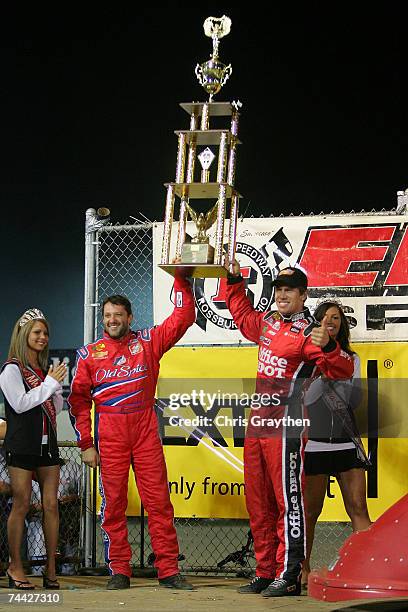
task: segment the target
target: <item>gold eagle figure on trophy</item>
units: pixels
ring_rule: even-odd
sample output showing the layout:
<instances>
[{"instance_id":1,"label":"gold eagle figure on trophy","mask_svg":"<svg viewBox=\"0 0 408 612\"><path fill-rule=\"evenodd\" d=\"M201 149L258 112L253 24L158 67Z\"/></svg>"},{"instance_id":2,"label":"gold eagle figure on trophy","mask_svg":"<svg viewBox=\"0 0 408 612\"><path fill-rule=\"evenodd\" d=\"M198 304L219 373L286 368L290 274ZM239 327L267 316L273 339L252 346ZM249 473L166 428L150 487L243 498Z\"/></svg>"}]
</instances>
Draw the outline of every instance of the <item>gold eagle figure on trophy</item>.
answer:
<instances>
[{"instance_id":1,"label":"gold eagle figure on trophy","mask_svg":"<svg viewBox=\"0 0 408 612\"><path fill-rule=\"evenodd\" d=\"M209 243L209 238L206 234L206 231L213 225L217 218L218 208L218 200L215 205L205 214L202 212L198 213L186 202L186 209L191 219L194 223L197 230L197 234L191 239L191 243L196 244L205 244Z\"/></svg>"}]
</instances>

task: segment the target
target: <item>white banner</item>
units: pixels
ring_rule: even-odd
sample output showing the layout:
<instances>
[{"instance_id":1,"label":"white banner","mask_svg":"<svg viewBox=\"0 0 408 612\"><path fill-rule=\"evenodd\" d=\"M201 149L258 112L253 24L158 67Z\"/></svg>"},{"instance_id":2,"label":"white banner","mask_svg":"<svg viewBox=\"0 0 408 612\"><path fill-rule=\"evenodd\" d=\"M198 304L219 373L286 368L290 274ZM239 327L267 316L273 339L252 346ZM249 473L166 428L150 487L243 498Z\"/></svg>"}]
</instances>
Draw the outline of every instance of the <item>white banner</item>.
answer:
<instances>
[{"instance_id":1,"label":"white banner","mask_svg":"<svg viewBox=\"0 0 408 612\"><path fill-rule=\"evenodd\" d=\"M369 215L343 216L331 215L324 217L255 218L239 220L237 236L237 258L240 263L249 297L257 310L265 312L274 308L273 294L271 282L280 269L296 263L307 271L309 282L307 305L312 311L317 299L328 292L341 298L351 325L353 341L408 341L408 220L406 216L391 216ZM197 308L197 321L188 331L179 344L224 344L249 343L237 330L225 303L226 279L194 279L194 291ZM153 236L154 273L153 277L154 301L154 322L159 323L172 311L171 294L173 278L159 268L163 230L163 223L155 225ZM175 248L176 222L172 232L172 254ZM194 233L194 225L189 221L186 232ZM207 233L213 244L214 228Z\"/></svg>"}]
</instances>

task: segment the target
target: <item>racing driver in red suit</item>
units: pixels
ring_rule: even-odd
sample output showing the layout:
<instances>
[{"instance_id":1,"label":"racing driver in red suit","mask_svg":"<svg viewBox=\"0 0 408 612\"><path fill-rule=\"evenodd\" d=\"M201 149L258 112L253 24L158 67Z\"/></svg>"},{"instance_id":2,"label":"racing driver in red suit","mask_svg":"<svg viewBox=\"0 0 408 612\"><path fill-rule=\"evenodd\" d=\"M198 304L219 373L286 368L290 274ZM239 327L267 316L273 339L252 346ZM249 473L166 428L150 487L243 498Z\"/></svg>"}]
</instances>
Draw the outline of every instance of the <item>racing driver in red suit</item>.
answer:
<instances>
[{"instance_id":1,"label":"racing driver in red suit","mask_svg":"<svg viewBox=\"0 0 408 612\"><path fill-rule=\"evenodd\" d=\"M102 306L104 333L102 338L79 349L75 373L68 401L72 421L82 453L82 460L92 468L100 464L100 487L102 499L101 522L105 544L105 557L112 575L107 585L108 589L129 588L131 550L127 537L126 515L129 469L132 464L142 504L148 513L148 524L159 582L162 586L185 590L194 588L179 574L178 561L179 551L177 537L173 521L174 515L169 493L167 473L154 405L160 359L183 335L195 320L194 298L188 280L176 277L174 284L174 311L162 324L150 329L131 331L132 312L129 300L125 296L116 295L106 298ZM91 413L92 401L95 405L95 446L91 432Z\"/></svg>"},{"instance_id":2,"label":"racing driver in red suit","mask_svg":"<svg viewBox=\"0 0 408 612\"><path fill-rule=\"evenodd\" d=\"M263 402L261 410L252 408L244 444L244 464L246 499L256 558L256 576L250 583L239 588L239 592L273 597L300 594L301 586L300 581L301 567L305 552L305 526L303 496L304 479L303 464L306 430L303 412L303 394L305 385L318 369L324 376L333 379L349 379L353 373L353 361L328 334L326 319L319 327L304 304L307 296L307 275L299 268L289 267L280 271L274 282L277 311L266 313L257 312L247 297L238 262L234 260L227 282L227 305L239 330L249 340L259 345L256 391L262 397L276 398L267 407ZM227 260L225 266L230 269Z\"/></svg>"}]
</instances>

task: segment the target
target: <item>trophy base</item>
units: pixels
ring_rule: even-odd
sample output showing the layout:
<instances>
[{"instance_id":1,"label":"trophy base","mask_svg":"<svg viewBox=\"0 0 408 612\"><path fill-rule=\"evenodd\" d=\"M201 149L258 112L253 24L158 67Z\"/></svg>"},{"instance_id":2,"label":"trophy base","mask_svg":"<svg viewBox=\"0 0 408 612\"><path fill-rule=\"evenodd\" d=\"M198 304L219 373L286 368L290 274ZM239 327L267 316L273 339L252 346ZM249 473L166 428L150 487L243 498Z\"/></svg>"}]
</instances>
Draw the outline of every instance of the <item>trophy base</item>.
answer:
<instances>
[{"instance_id":1,"label":"trophy base","mask_svg":"<svg viewBox=\"0 0 408 612\"><path fill-rule=\"evenodd\" d=\"M219 278L226 277L228 273L225 267L221 265L211 264L159 264L158 267L173 276L200 278Z\"/></svg>"},{"instance_id":2,"label":"trophy base","mask_svg":"<svg viewBox=\"0 0 408 612\"><path fill-rule=\"evenodd\" d=\"M186 264L212 264L214 260L214 248L210 244L206 243L186 243L182 245L181 263Z\"/></svg>"}]
</instances>

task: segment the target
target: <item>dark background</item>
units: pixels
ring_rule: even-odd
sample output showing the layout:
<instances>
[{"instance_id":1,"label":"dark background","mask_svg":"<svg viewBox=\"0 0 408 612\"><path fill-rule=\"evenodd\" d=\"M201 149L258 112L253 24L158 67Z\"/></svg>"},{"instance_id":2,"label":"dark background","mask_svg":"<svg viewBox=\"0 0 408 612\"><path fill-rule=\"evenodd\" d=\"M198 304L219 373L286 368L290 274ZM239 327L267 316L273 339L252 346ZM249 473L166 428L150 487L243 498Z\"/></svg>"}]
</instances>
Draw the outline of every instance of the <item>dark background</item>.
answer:
<instances>
[{"instance_id":1,"label":"dark background","mask_svg":"<svg viewBox=\"0 0 408 612\"><path fill-rule=\"evenodd\" d=\"M13 323L27 307L41 307L52 322L52 347L74 347L81 343L83 319L84 213L88 207L109 206L112 220L122 222L140 211L153 220L162 220L165 197L163 182L174 180L177 142L172 130L189 128L188 117L177 104L207 98L194 75L195 64L209 59L212 43L205 37L202 25L205 17L226 14L232 18L232 32L220 42L220 60L233 65L233 74L216 100L239 100L243 102L236 184L243 196L242 209L251 215L391 208L396 204L396 191L408 187L406 144L407 73L406 24L403 8L381 1L378 8L358 8L350 3L306 3L277 8L275 3L199 3L175 2L138 4L123 8L117 2L107 8L66 3L50 6L2 7L0 28L1 54L0 89L1 119L1 236L2 304L0 324L0 354L3 359Z\"/></svg>"}]
</instances>

